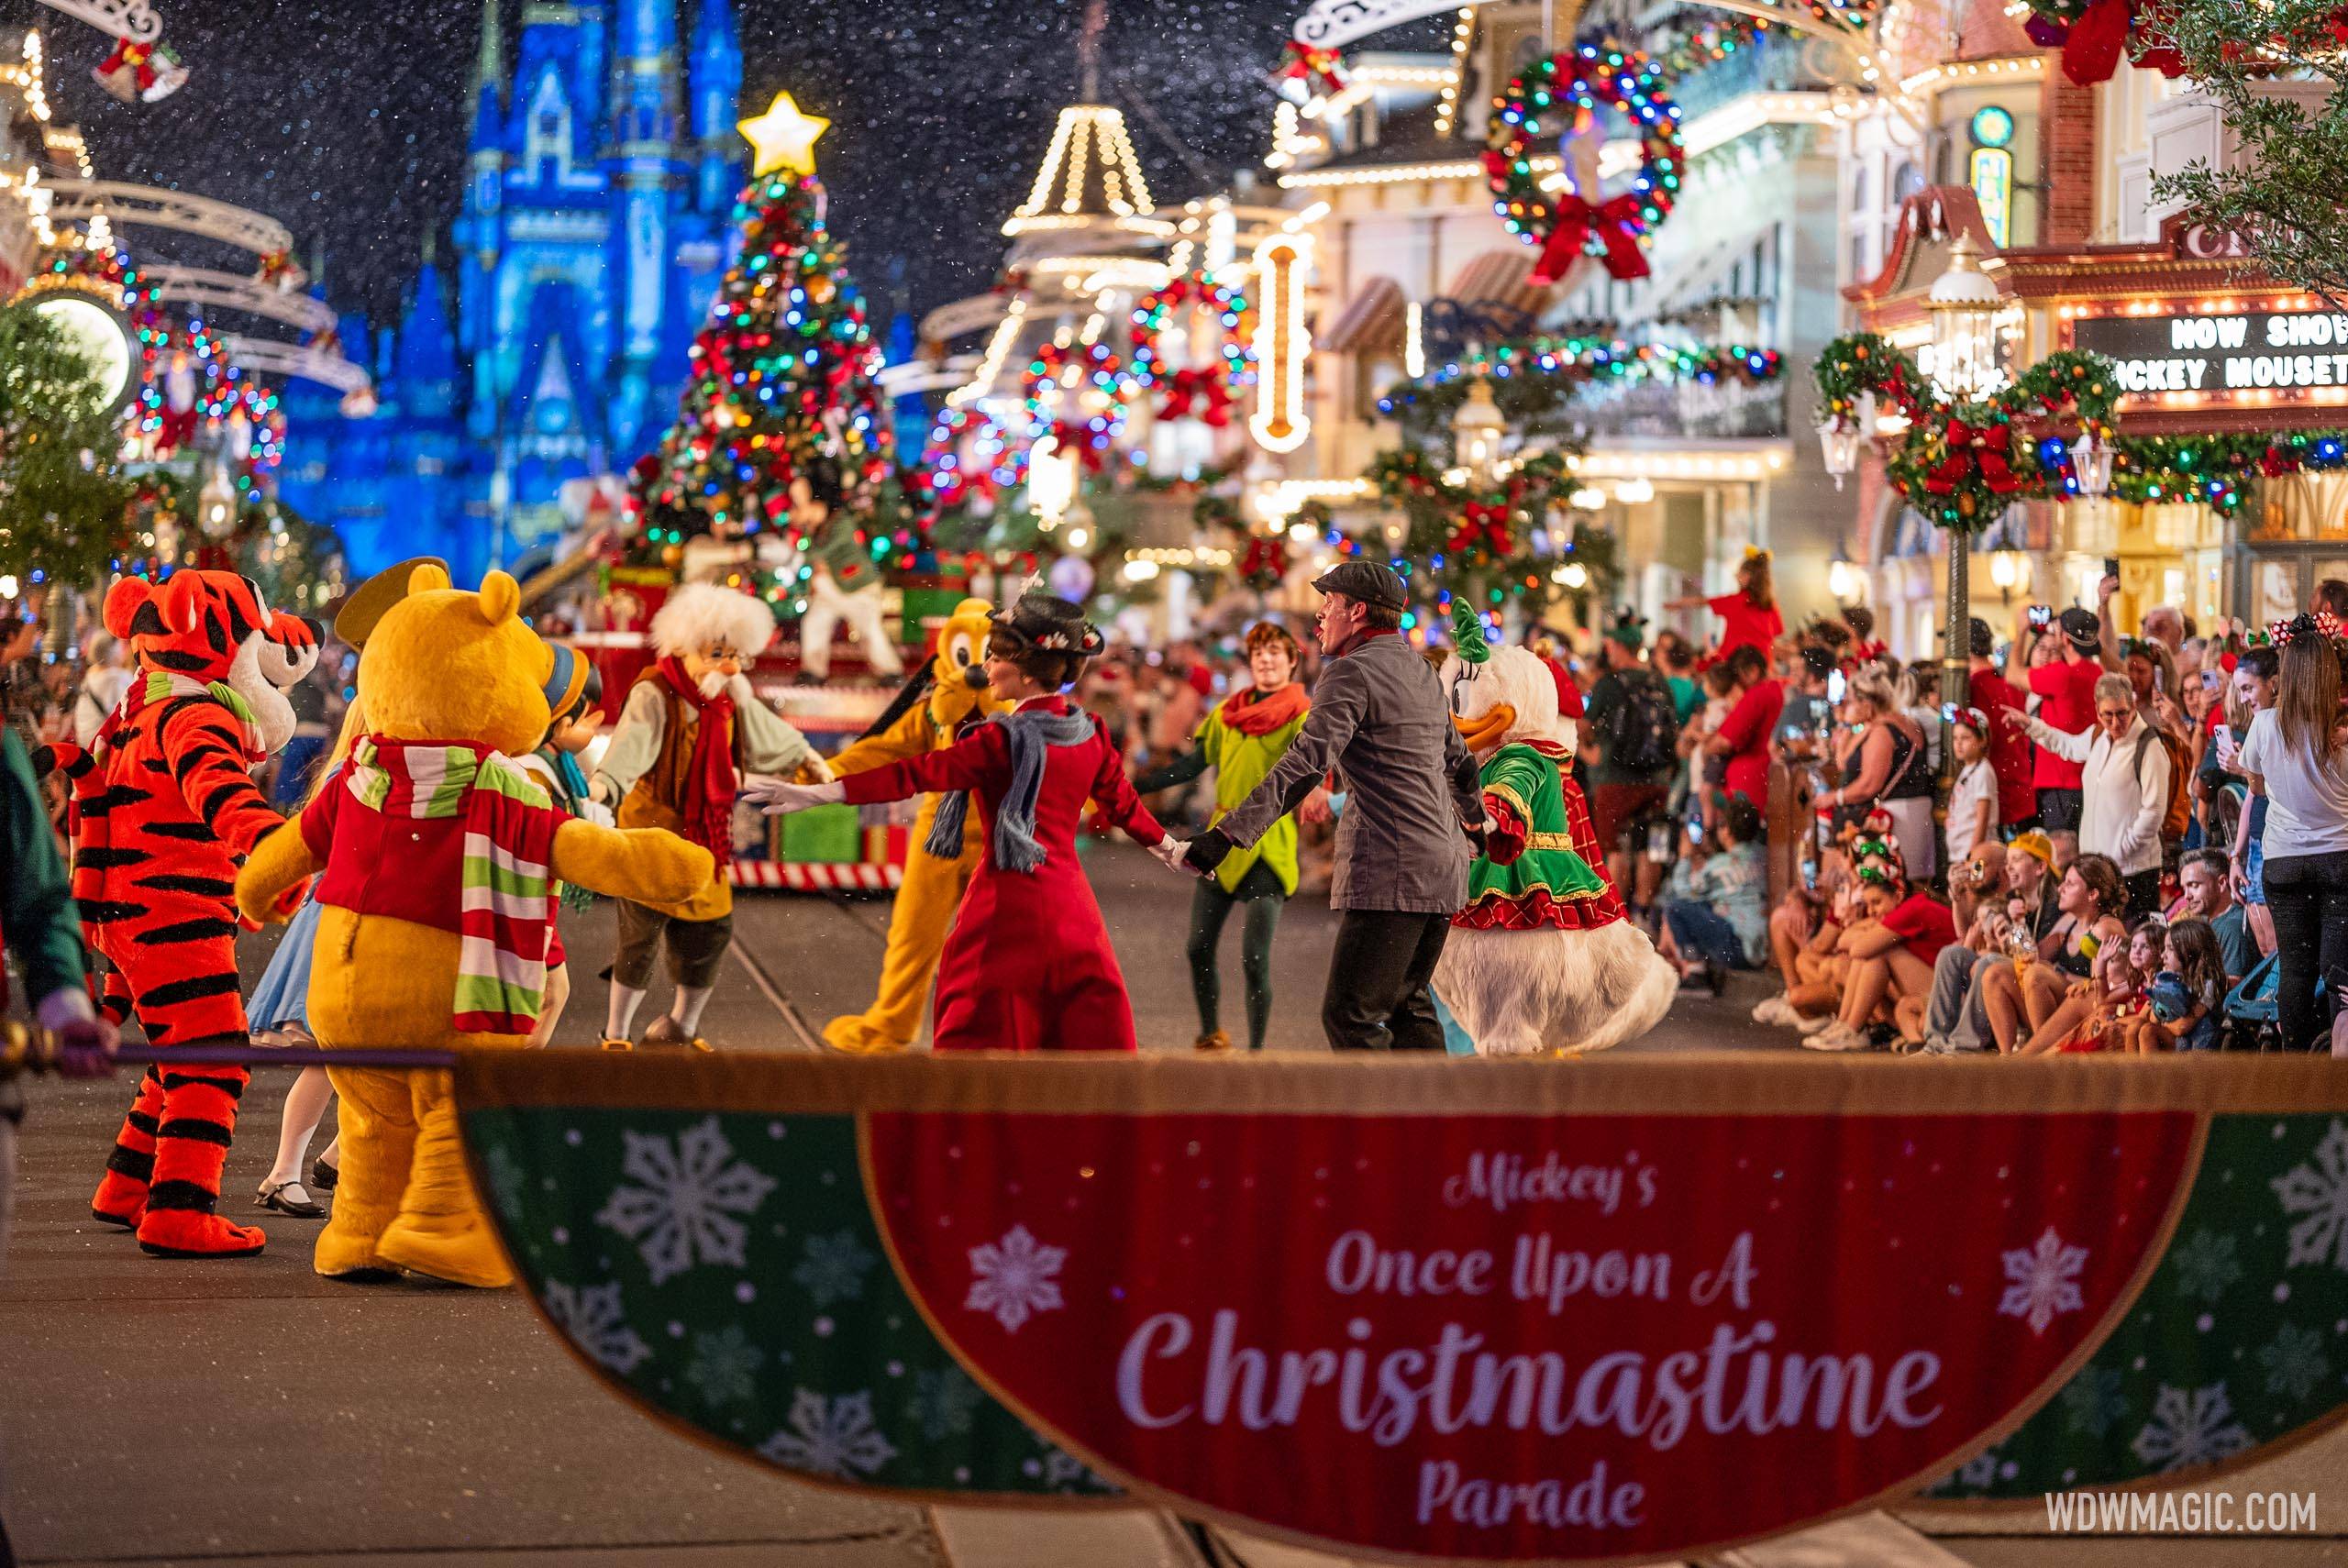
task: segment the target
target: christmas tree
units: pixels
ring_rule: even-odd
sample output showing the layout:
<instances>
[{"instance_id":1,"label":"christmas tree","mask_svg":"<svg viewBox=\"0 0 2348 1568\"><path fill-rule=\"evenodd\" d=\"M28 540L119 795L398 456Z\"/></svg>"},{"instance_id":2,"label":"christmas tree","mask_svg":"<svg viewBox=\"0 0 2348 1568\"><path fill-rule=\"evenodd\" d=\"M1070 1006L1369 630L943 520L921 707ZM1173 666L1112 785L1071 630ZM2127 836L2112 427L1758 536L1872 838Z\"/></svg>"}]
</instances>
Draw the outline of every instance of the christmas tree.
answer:
<instances>
[{"instance_id":1,"label":"christmas tree","mask_svg":"<svg viewBox=\"0 0 2348 1568\"><path fill-rule=\"evenodd\" d=\"M784 611L797 609L792 591L820 560L844 587L852 588L914 542L901 526L889 423L873 379L882 361L868 325L865 303L846 267L844 246L825 227L826 193L814 173L812 144L829 122L802 114L785 93L767 114L741 127L757 151L754 178L737 201L739 251L691 349L692 369L677 421L635 470L633 491L643 525L630 550L631 564L677 566L687 540L703 536L777 545L758 549L746 570L756 586ZM765 569L795 558L805 558L779 580Z\"/></svg>"}]
</instances>

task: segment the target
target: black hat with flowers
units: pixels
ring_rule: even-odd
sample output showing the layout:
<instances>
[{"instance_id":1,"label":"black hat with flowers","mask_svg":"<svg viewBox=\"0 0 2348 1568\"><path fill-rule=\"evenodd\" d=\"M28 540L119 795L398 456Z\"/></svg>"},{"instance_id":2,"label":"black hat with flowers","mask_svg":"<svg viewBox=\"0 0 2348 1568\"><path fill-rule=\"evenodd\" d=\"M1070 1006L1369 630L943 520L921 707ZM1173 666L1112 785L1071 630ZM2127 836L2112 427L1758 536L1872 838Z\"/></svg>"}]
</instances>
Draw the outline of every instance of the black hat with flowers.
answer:
<instances>
[{"instance_id":1,"label":"black hat with flowers","mask_svg":"<svg viewBox=\"0 0 2348 1568\"><path fill-rule=\"evenodd\" d=\"M1009 611L995 612L989 617L999 633L1007 634L1025 649L1071 654L1083 658L1099 654L1105 643L1098 630L1087 622L1078 605L1046 592L1033 591L1022 594Z\"/></svg>"}]
</instances>

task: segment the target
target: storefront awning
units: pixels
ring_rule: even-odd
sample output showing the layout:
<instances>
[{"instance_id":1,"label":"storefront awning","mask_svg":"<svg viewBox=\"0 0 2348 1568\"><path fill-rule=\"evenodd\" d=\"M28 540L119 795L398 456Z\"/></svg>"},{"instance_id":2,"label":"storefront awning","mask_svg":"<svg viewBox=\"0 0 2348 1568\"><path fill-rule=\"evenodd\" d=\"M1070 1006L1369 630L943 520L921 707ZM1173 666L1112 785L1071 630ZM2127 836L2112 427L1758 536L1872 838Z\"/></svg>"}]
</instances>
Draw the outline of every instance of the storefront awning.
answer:
<instances>
[{"instance_id":1,"label":"storefront awning","mask_svg":"<svg viewBox=\"0 0 2348 1568\"><path fill-rule=\"evenodd\" d=\"M1330 353L1351 353L1401 349L1403 343L1406 304L1401 286L1390 278L1378 277L1363 284L1325 333L1315 333L1315 348Z\"/></svg>"},{"instance_id":2,"label":"storefront awning","mask_svg":"<svg viewBox=\"0 0 2348 1568\"><path fill-rule=\"evenodd\" d=\"M1536 318L1551 296L1551 285L1534 285L1528 281L1539 257L1534 248L1521 245L1486 252L1472 260L1456 275L1445 296L1464 306L1498 307L1502 312L1516 312Z\"/></svg>"}]
</instances>

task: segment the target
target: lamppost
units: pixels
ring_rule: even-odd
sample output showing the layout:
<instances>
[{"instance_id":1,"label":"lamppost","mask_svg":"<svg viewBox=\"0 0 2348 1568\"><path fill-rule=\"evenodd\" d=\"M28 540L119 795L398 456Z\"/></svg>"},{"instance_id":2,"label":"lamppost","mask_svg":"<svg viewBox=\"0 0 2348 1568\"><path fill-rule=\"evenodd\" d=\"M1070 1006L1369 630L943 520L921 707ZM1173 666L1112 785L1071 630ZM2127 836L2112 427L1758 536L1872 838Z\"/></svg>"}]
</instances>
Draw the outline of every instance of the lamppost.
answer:
<instances>
[{"instance_id":1,"label":"lamppost","mask_svg":"<svg viewBox=\"0 0 2348 1568\"><path fill-rule=\"evenodd\" d=\"M1506 428L1505 419L1493 398L1487 380L1480 372L1471 381L1468 394L1452 418L1456 465L1468 470L1473 481L1489 481L1501 456L1501 443Z\"/></svg>"},{"instance_id":2,"label":"lamppost","mask_svg":"<svg viewBox=\"0 0 2348 1568\"><path fill-rule=\"evenodd\" d=\"M1926 300L1933 351L1932 377L1937 390L1950 404L1959 406L1985 400L2004 382L1994 323L2000 300L1995 283L1981 271L1970 236L1960 234L1951 247L1947 270L1933 284ZM1944 780L1953 785L1957 770L1952 715L1969 695L1970 618L1968 599L1969 533L1950 527L1947 536L1947 606L1941 697L1944 717L1942 751Z\"/></svg>"}]
</instances>

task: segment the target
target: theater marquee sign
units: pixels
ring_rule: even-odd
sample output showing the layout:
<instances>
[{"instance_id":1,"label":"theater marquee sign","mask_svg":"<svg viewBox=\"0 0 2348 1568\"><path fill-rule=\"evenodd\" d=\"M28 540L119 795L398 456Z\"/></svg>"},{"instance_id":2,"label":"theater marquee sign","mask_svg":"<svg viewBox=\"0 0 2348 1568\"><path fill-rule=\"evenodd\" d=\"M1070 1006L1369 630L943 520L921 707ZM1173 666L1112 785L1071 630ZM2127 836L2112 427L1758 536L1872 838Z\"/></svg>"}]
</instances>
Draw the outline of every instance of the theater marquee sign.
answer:
<instances>
[{"instance_id":1,"label":"theater marquee sign","mask_svg":"<svg viewBox=\"0 0 2348 1568\"><path fill-rule=\"evenodd\" d=\"M2278 402L2348 403L2348 313L2298 309L2280 311L2249 310L2076 317L2072 324L2074 347L2112 359L2122 392L2153 403L2215 403Z\"/></svg>"}]
</instances>

